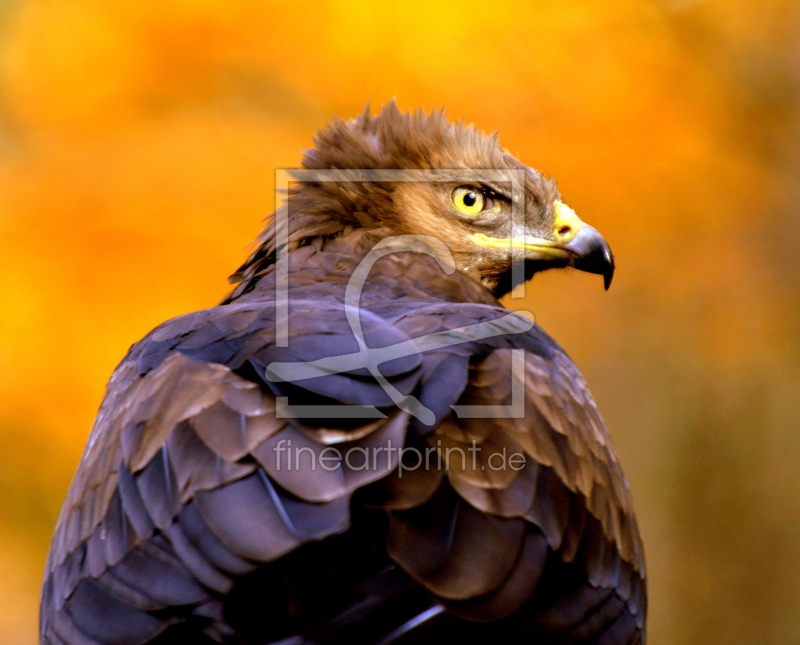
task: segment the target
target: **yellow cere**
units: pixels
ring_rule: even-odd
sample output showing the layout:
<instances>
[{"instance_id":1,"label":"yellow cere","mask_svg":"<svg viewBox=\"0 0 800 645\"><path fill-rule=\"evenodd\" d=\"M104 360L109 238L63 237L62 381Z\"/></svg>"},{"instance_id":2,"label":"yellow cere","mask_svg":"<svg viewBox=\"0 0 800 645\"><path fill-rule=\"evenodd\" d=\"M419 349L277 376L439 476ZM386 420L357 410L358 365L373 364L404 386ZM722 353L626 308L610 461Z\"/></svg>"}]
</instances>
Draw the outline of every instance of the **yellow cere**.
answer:
<instances>
[{"instance_id":1,"label":"yellow cere","mask_svg":"<svg viewBox=\"0 0 800 645\"><path fill-rule=\"evenodd\" d=\"M564 203L557 199L554 204L554 215L553 234L556 240L562 244L571 241L577 234L584 224L576 214L574 210Z\"/></svg>"},{"instance_id":2,"label":"yellow cere","mask_svg":"<svg viewBox=\"0 0 800 645\"><path fill-rule=\"evenodd\" d=\"M554 205L553 240L544 239L530 236L507 239L489 237L482 233L475 233L471 236L475 242L480 245L493 248L521 248L529 250L534 250L546 255L556 257L563 255L564 251L559 248L573 239L584 225L573 209L560 201L556 201ZM453 192L455 202L458 191L462 189L469 191L469 187L460 187Z\"/></svg>"}]
</instances>

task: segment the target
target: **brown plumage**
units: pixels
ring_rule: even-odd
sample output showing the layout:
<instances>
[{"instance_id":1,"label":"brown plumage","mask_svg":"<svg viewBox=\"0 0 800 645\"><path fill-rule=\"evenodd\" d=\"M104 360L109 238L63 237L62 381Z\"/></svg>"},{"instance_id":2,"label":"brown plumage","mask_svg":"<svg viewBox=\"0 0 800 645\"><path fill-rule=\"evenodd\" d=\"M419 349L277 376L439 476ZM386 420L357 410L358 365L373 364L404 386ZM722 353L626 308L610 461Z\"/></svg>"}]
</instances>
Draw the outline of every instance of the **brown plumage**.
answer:
<instances>
[{"instance_id":1,"label":"brown plumage","mask_svg":"<svg viewBox=\"0 0 800 645\"><path fill-rule=\"evenodd\" d=\"M148 643L425 643L462 642L643 644L646 607L643 553L627 485L587 386L571 360L541 329L511 315L497 301L515 282L547 268L569 266L611 277L614 259L602 238L562 203L554 182L522 164L474 128L449 124L442 113L406 115L390 102L379 115L330 123L303 158L303 168L351 172L342 182L305 177L289 193L287 246L279 249L274 218L265 228L252 255L232 279L239 284L222 305L167 321L134 346L115 371L55 529L42 596L41 642L51 645L134 645ZM365 346L358 349L347 285L370 250L397 235L429 236L379 258L363 283L357 313ZM288 347L276 335L278 266L283 251L288 257ZM367 181L370 171L436 169L436 181ZM298 380L280 378L280 368L326 364ZM358 405L323 416L293 406ZM492 169L490 180L459 179L459 172ZM514 466L493 467L501 455L521 455ZM513 199L524 200L523 222L512 218ZM351 363L347 355L369 355L379 366ZM461 406L495 406L492 413L474 415ZM445 242L454 266L449 270L436 241ZM377 359L382 349L398 346L413 349ZM522 176L525 186L512 196L512 178ZM470 331L487 324L496 331L488 337ZM417 454L428 459L424 467L413 467Z\"/></svg>"}]
</instances>

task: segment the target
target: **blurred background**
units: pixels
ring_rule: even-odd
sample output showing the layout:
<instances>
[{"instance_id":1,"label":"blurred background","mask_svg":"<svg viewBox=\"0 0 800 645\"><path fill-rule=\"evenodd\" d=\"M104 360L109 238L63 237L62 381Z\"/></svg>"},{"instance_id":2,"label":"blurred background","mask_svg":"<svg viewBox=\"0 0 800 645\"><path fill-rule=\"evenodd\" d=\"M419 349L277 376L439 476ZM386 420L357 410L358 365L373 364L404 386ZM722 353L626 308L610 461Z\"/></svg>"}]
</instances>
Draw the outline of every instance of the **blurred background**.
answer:
<instances>
[{"instance_id":1,"label":"blurred background","mask_svg":"<svg viewBox=\"0 0 800 645\"><path fill-rule=\"evenodd\" d=\"M693 0L426 1L400 3L215 0L0 0L0 641L8 645L35 644L38 594L50 533L103 392L105 381L130 344L167 317L216 304L274 202L274 169L297 165L315 130L334 114L347 118L396 96L402 109L447 107L449 115L501 134L501 142L522 160L556 177L567 202L608 238L619 259L615 284L605 294L598 276L554 271L537 278L517 306L528 307L583 368L614 438L633 490L647 551L651 601L650 644L661 645L800 644L800 20L800 1Z\"/></svg>"}]
</instances>

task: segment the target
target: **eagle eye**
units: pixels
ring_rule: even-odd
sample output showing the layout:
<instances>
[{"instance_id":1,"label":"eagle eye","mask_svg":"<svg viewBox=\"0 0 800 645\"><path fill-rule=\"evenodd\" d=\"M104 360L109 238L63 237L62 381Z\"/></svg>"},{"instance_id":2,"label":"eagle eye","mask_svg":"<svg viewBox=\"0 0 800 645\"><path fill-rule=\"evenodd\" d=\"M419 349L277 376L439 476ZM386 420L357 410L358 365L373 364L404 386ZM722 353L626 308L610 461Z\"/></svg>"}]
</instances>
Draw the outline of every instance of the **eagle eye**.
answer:
<instances>
[{"instance_id":1,"label":"eagle eye","mask_svg":"<svg viewBox=\"0 0 800 645\"><path fill-rule=\"evenodd\" d=\"M452 194L452 202L454 206L459 212L469 215L477 215L484 211L486 204L486 196L481 190L473 186L460 186L455 188Z\"/></svg>"}]
</instances>

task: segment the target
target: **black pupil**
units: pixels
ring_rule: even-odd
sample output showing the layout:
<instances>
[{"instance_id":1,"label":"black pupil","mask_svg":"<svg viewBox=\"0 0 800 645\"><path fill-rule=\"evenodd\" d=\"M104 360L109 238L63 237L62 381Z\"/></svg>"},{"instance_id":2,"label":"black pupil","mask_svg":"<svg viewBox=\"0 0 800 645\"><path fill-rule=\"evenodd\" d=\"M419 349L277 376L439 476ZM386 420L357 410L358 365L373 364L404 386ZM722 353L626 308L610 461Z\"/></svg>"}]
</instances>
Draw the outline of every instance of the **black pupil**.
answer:
<instances>
[{"instance_id":1,"label":"black pupil","mask_svg":"<svg viewBox=\"0 0 800 645\"><path fill-rule=\"evenodd\" d=\"M477 201L477 196L475 192L470 192L464 195L463 201L466 207L470 207L474 206Z\"/></svg>"}]
</instances>

